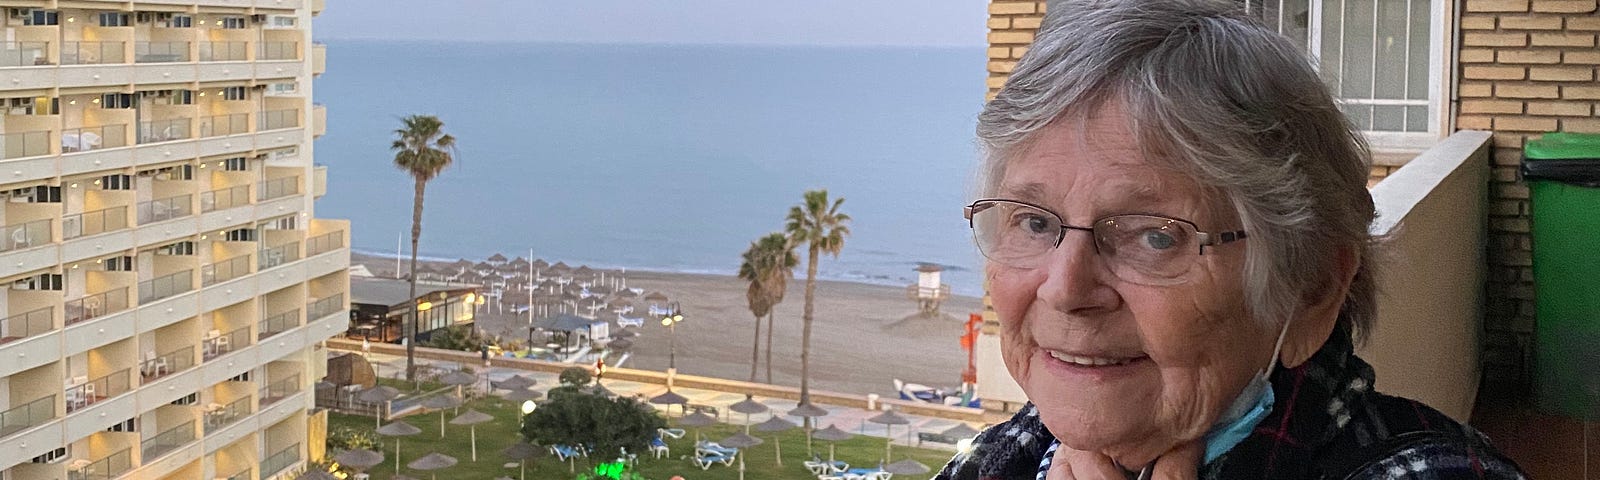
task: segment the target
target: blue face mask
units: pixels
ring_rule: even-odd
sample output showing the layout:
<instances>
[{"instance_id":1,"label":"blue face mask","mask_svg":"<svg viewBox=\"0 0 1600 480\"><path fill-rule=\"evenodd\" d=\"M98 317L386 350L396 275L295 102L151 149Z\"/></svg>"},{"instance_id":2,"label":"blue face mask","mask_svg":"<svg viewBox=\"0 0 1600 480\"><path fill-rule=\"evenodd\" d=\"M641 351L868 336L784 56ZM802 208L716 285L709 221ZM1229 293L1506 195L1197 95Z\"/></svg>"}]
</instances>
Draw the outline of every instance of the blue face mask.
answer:
<instances>
[{"instance_id":1,"label":"blue face mask","mask_svg":"<svg viewBox=\"0 0 1600 480\"><path fill-rule=\"evenodd\" d=\"M1205 436L1206 444L1204 463L1209 464L1224 453L1236 446L1251 434L1257 425L1271 412L1275 402L1275 396L1268 378L1277 361L1288 325L1286 322L1276 344L1268 367L1254 376L1229 408L1212 427Z\"/></svg>"}]
</instances>

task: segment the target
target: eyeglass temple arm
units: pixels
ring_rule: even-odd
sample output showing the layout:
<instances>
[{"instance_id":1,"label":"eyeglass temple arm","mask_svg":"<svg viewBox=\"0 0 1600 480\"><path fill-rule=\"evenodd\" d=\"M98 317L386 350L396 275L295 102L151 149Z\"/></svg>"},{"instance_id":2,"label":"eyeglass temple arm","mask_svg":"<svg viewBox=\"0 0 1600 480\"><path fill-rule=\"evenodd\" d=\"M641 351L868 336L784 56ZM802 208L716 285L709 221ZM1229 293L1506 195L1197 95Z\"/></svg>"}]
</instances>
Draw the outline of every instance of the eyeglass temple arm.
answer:
<instances>
[{"instance_id":1,"label":"eyeglass temple arm","mask_svg":"<svg viewBox=\"0 0 1600 480\"><path fill-rule=\"evenodd\" d=\"M1235 231L1216 233L1212 233L1198 232L1200 247L1220 245L1240 240L1246 238L1246 231Z\"/></svg>"}]
</instances>

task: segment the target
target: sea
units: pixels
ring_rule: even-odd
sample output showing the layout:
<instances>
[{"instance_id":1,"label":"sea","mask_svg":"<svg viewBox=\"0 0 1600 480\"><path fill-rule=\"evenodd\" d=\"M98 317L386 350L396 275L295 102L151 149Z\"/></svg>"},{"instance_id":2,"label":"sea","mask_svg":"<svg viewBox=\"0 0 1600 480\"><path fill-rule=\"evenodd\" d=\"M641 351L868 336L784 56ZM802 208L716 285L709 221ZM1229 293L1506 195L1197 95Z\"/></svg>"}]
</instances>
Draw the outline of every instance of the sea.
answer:
<instances>
[{"instance_id":1,"label":"sea","mask_svg":"<svg viewBox=\"0 0 1600 480\"><path fill-rule=\"evenodd\" d=\"M355 251L392 256L411 226L413 188L410 176L394 167L390 147L402 115L435 114L458 143L455 163L427 186L420 257L481 260L496 252L601 267L733 275L743 252L757 237L783 229L786 212L810 189L826 189L853 221L840 256L821 259L820 278L890 285L913 284L919 263L944 265L943 281L960 294L981 295L980 260L960 211L970 196L976 155L973 128L985 94L985 55L982 47L867 47L508 43L459 43L329 40L327 72L314 81L314 100L327 106L327 134L314 143L315 162L328 167L328 191L316 204L316 217L350 219Z\"/></svg>"}]
</instances>

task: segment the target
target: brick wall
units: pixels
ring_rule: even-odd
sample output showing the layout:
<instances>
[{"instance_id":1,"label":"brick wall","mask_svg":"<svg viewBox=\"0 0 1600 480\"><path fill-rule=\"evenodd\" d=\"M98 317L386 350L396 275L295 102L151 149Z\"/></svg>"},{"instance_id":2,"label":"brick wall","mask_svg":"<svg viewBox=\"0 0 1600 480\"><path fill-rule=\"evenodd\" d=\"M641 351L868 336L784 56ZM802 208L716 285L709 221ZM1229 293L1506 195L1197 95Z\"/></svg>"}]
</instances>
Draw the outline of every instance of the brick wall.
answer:
<instances>
[{"instance_id":1,"label":"brick wall","mask_svg":"<svg viewBox=\"0 0 1600 480\"><path fill-rule=\"evenodd\" d=\"M1458 128L1494 131L1490 209L1489 270L1485 347L1485 391L1523 397L1530 375L1534 320L1528 210L1528 188L1518 176L1524 139L1548 131L1600 132L1600 120L1595 117L1600 94L1596 71L1600 64L1600 48L1596 48L1600 24L1596 0L1467 0L1461 16Z\"/></svg>"},{"instance_id":2,"label":"brick wall","mask_svg":"<svg viewBox=\"0 0 1600 480\"><path fill-rule=\"evenodd\" d=\"M1016 63L1021 57L1033 40L1035 31L1043 18L1046 7L1046 1L1024 0L992 0L989 6L988 64L987 97L992 99L1005 82Z\"/></svg>"}]
</instances>

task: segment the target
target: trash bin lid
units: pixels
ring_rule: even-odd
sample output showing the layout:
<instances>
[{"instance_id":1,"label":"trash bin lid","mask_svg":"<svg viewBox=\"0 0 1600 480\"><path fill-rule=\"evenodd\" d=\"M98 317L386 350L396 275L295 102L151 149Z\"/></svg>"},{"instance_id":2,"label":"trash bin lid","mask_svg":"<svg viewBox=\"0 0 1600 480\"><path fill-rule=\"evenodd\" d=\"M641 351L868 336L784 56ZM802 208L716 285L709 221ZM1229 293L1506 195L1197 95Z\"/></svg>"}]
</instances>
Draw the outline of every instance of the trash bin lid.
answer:
<instances>
[{"instance_id":1,"label":"trash bin lid","mask_svg":"<svg viewBox=\"0 0 1600 480\"><path fill-rule=\"evenodd\" d=\"M1525 180L1546 180L1590 187L1600 187L1600 134L1590 134L1566 132L1555 132L1543 135L1541 138L1528 140L1524 146L1524 161L1522 165L1522 173Z\"/></svg>"}]
</instances>

